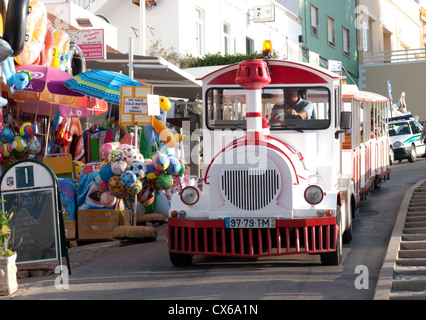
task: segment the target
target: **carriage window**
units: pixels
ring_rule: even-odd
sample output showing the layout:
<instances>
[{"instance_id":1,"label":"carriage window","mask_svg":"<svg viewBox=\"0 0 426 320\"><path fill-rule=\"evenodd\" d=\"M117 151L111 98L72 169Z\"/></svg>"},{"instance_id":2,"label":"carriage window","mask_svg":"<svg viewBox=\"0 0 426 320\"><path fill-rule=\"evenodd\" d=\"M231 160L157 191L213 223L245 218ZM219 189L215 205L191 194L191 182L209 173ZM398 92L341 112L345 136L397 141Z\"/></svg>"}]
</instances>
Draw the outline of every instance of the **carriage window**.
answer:
<instances>
[{"instance_id":1,"label":"carriage window","mask_svg":"<svg viewBox=\"0 0 426 320\"><path fill-rule=\"evenodd\" d=\"M304 130L325 129L329 127L330 123L330 93L328 89L324 88L266 88L262 89L262 117L269 119L269 124L271 129L288 130L297 129ZM234 89L211 89L207 91L206 102L207 100L207 115L206 120L208 129L246 129L246 92L242 89L236 88Z\"/></svg>"}]
</instances>

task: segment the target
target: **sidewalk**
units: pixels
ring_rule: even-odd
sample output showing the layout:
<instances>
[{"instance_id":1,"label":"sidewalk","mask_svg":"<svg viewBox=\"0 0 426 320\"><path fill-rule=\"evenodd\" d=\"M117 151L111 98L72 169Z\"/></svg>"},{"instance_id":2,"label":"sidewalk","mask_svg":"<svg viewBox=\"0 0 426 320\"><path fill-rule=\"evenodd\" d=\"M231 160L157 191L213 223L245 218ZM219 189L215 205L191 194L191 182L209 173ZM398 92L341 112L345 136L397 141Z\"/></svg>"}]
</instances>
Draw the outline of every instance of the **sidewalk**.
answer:
<instances>
[{"instance_id":1,"label":"sidewalk","mask_svg":"<svg viewBox=\"0 0 426 320\"><path fill-rule=\"evenodd\" d=\"M384 260L375 291L374 300L405 300L426 299L426 251L422 248L426 248L426 228L424 227L426 218L426 180L421 180L409 189L406 193L402 201Z\"/></svg>"}]
</instances>

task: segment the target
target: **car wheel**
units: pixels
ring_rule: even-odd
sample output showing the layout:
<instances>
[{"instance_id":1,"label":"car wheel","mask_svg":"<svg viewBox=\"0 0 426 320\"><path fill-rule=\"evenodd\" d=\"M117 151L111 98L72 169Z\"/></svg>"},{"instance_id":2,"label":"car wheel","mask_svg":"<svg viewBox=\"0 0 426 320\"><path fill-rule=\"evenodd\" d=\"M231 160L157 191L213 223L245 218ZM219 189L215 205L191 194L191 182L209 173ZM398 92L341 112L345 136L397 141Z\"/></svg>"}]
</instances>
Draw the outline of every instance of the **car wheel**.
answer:
<instances>
[{"instance_id":1,"label":"car wheel","mask_svg":"<svg viewBox=\"0 0 426 320\"><path fill-rule=\"evenodd\" d=\"M416 161L417 157L417 155L414 145L411 145L410 155L408 159L408 161L412 163Z\"/></svg>"}]
</instances>

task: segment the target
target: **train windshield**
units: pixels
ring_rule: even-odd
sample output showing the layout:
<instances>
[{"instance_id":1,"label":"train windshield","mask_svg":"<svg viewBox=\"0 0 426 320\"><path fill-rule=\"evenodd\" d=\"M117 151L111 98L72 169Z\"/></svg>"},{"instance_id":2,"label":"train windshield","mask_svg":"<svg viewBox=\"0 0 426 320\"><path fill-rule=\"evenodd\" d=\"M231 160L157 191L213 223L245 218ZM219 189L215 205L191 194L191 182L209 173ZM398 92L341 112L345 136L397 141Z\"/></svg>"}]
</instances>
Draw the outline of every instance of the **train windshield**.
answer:
<instances>
[{"instance_id":1,"label":"train windshield","mask_svg":"<svg viewBox=\"0 0 426 320\"><path fill-rule=\"evenodd\" d=\"M289 88L266 88L262 89L262 117L269 119L270 130L310 130L325 129L329 127L330 123L330 93L328 89L319 87ZM228 88L226 89L221 88L219 89L209 89L206 96L207 106L207 127L212 130L217 129L246 129L246 93L244 89L237 88L233 89Z\"/></svg>"}]
</instances>

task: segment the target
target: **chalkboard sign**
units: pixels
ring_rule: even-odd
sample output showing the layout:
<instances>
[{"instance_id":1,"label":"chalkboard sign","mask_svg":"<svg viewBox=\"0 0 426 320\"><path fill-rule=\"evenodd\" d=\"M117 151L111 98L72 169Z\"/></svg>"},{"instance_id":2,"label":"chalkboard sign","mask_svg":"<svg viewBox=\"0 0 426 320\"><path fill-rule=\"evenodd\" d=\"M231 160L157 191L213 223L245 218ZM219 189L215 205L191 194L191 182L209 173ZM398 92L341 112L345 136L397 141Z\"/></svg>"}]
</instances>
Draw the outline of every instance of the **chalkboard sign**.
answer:
<instances>
[{"instance_id":1,"label":"chalkboard sign","mask_svg":"<svg viewBox=\"0 0 426 320\"><path fill-rule=\"evenodd\" d=\"M69 269L68 253L65 240L65 232L62 214L59 213L60 201L60 194L57 179L52 170L46 164L34 159L23 159L14 163L3 172L0 178L0 188L2 203L2 210L14 214L9 222L11 233L9 248L17 253L17 264L58 260L62 271L62 254L66 254Z\"/></svg>"},{"instance_id":2,"label":"chalkboard sign","mask_svg":"<svg viewBox=\"0 0 426 320\"><path fill-rule=\"evenodd\" d=\"M17 264L25 262L25 263L54 260L58 260L58 240L56 215L54 205L54 197L52 188L46 189L33 190L2 193L3 209L9 213L13 212L13 216L9 223L12 231L10 239L9 248L13 251L17 252Z\"/></svg>"}]
</instances>

